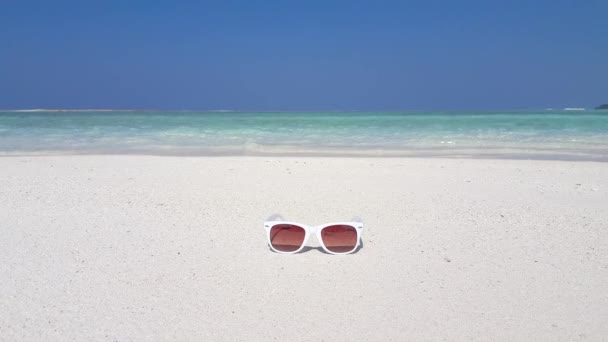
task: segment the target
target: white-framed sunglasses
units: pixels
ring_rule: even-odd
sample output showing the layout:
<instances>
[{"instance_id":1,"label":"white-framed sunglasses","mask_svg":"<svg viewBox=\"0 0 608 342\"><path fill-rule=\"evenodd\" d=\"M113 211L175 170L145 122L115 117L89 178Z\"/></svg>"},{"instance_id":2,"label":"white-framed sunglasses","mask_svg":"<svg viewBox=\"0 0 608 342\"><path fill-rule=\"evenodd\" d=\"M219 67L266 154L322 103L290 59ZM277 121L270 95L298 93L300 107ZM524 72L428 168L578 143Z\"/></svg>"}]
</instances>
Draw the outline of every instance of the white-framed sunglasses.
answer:
<instances>
[{"instance_id":1,"label":"white-framed sunglasses","mask_svg":"<svg viewBox=\"0 0 608 342\"><path fill-rule=\"evenodd\" d=\"M264 223L264 228L266 232L268 243L272 250L279 253L291 254L299 252L304 247L306 242L311 234L316 234L318 240L322 247L327 253L334 254L348 254L356 251L360 244L361 236L363 228L363 222L358 218L354 218L348 222L335 222L313 227L294 222L287 221L278 214L274 214L267 219Z\"/></svg>"}]
</instances>

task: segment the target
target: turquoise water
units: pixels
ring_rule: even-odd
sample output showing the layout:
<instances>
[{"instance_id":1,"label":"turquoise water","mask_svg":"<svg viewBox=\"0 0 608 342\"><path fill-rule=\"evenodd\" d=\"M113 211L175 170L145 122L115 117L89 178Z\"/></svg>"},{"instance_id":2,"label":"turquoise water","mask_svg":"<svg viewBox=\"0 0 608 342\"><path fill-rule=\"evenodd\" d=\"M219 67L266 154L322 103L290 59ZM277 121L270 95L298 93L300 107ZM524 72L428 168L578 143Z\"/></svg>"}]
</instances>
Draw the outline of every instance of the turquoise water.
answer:
<instances>
[{"instance_id":1,"label":"turquoise water","mask_svg":"<svg viewBox=\"0 0 608 342\"><path fill-rule=\"evenodd\" d=\"M270 112L264 113L242 112L0 112L0 154L7 155L45 154L128 153L186 155L329 155L444 156L501 157L608 160L608 111L539 111L535 112L492 112L480 113L418 112L396 113L369 112L317 113Z\"/></svg>"}]
</instances>

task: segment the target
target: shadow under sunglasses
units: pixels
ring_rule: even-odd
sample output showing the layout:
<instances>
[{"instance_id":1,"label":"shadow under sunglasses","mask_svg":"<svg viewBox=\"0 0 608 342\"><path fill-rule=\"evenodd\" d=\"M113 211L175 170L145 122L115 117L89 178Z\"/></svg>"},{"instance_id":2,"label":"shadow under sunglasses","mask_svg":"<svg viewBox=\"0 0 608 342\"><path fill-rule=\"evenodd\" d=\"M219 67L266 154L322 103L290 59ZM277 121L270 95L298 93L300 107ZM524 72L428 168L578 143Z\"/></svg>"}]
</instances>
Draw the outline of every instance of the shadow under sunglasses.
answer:
<instances>
[{"instance_id":1,"label":"shadow under sunglasses","mask_svg":"<svg viewBox=\"0 0 608 342\"><path fill-rule=\"evenodd\" d=\"M293 254L299 254L308 252L312 250L317 250L324 254L331 255L331 253L329 253L324 249L320 246L316 247L304 246L301 250ZM364 246L364 244L363 240L360 240L359 245L351 252L346 254L355 254L359 252ZM268 245L269 250L273 252L279 254L283 254L274 250L269 246Z\"/></svg>"}]
</instances>

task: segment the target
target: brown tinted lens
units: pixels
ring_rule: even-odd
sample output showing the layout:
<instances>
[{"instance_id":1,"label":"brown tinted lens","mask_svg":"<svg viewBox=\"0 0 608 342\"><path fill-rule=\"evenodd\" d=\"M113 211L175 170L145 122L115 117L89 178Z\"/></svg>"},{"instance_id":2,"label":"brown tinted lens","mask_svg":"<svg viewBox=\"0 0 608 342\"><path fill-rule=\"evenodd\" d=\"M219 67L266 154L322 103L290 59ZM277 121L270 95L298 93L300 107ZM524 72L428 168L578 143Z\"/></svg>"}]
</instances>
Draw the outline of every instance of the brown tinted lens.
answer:
<instances>
[{"instance_id":1,"label":"brown tinted lens","mask_svg":"<svg viewBox=\"0 0 608 342\"><path fill-rule=\"evenodd\" d=\"M285 252L292 252L298 250L302 245L304 241L305 235L305 230L301 227L295 225L287 224L277 224L272 227L270 231L270 238L271 244L274 249L278 251Z\"/></svg>"},{"instance_id":2,"label":"brown tinted lens","mask_svg":"<svg viewBox=\"0 0 608 342\"><path fill-rule=\"evenodd\" d=\"M354 250L357 243L357 232L354 227L347 225L334 225L323 228L321 232L323 243L328 250L335 253L345 253Z\"/></svg>"}]
</instances>

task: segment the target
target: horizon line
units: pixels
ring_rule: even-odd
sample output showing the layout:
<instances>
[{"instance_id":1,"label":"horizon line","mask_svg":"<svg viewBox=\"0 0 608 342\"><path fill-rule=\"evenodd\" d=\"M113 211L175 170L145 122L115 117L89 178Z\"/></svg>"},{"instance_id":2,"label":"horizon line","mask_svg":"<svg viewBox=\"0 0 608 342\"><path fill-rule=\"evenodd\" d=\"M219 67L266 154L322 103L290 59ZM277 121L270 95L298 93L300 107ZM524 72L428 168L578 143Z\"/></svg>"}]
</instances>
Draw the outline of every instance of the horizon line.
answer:
<instances>
[{"instance_id":1,"label":"horizon line","mask_svg":"<svg viewBox=\"0 0 608 342\"><path fill-rule=\"evenodd\" d=\"M0 109L0 112L21 112L25 113L30 112L304 112L308 112L312 113L317 112L457 112L472 111L472 112L487 111L577 111L598 110L597 108L577 107L563 107L558 108L547 107L543 108L521 108L499 109L316 109L310 110L276 109L184 109L147 109L93 108L72 109L68 108L60 108L56 109L42 108L12 109Z\"/></svg>"}]
</instances>

